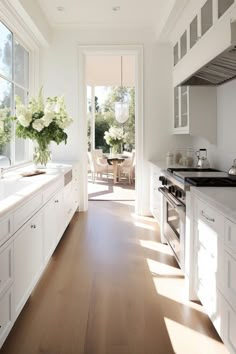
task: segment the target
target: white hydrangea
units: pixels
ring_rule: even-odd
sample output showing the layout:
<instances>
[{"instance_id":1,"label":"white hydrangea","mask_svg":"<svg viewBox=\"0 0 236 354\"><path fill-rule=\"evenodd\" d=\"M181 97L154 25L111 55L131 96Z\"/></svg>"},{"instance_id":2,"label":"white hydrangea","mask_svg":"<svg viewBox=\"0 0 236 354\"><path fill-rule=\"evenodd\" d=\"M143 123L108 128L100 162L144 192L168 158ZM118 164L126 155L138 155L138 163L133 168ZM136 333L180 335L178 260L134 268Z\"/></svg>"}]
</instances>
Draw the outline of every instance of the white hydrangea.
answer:
<instances>
[{"instance_id":1,"label":"white hydrangea","mask_svg":"<svg viewBox=\"0 0 236 354\"><path fill-rule=\"evenodd\" d=\"M32 123L32 127L39 132L42 131L43 127L44 129L44 123L43 118L39 118L41 119L37 119Z\"/></svg>"},{"instance_id":2,"label":"white hydrangea","mask_svg":"<svg viewBox=\"0 0 236 354\"><path fill-rule=\"evenodd\" d=\"M19 112L21 113L17 115L17 119L20 124L25 127L28 127L30 124L32 120L32 116L30 112L26 110L26 111L21 110L23 111Z\"/></svg>"},{"instance_id":3,"label":"white hydrangea","mask_svg":"<svg viewBox=\"0 0 236 354\"><path fill-rule=\"evenodd\" d=\"M42 119L43 121L44 126L47 127L50 125L53 120L55 116L55 114L53 112L49 111L47 112L46 112Z\"/></svg>"},{"instance_id":4,"label":"white hydrangea","mask_svg":"<svg viewBox=\"0 0 236 354\"><path fill-rule=\"evenodd\" d=\"M120 144L126 142L127 134L126 135L123 131L123 128L116 127L112 126L112 128L111 126L108 132L107 130L104 134L104 138L107 144L112 146L113 145Z\"/></svg>"}]
</instances>

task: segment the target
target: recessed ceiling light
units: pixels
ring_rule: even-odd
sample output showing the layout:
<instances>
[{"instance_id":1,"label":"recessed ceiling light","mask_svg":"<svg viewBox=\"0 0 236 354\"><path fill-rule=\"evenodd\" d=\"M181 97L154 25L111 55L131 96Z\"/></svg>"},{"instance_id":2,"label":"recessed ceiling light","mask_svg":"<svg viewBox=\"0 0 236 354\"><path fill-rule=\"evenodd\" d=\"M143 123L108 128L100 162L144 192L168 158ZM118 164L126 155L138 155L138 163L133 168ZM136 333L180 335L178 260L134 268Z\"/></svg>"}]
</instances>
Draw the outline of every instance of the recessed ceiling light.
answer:
<instances>
[{"instance_id":1,"label":"recessed ceiling light","mask_svg":"<svg viewBox=\"0 0 236 354\"><path fill-rule=\"evenodd\" d=\"M120 11L120 6L113 6L112 8L112 12L113 11L115 12Z\"/></svg>"},{"instance_id":2,"label":"recessed ceiling light","mask_svg":"<svg viewBox=\"0 0 236 354\"><path fill-rule=\"evenodd\" d=\"M58 6L57 9L60 13L61 12L65 11L65 8L62 6Z\"/></svg>"}]
</instances>

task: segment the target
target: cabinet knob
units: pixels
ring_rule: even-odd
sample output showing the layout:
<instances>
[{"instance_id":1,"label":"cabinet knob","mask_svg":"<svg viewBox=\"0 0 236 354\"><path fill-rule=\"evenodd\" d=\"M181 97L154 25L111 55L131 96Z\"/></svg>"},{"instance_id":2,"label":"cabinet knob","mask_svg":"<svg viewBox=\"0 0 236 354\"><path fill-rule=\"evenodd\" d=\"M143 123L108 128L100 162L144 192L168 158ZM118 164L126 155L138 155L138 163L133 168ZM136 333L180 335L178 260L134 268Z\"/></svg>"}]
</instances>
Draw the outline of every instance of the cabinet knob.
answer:
<instances>
[{"instance_id":1,"label":"cabinet knob","mask_svg":"<svg viewBox=\"0 0 236 354\"><path fill-rule=\"evenodd\" d=\"M36 225L34 224L30 226L32 227L31 228L35 229L36 227Z\"/></svg>"}]
</instances>

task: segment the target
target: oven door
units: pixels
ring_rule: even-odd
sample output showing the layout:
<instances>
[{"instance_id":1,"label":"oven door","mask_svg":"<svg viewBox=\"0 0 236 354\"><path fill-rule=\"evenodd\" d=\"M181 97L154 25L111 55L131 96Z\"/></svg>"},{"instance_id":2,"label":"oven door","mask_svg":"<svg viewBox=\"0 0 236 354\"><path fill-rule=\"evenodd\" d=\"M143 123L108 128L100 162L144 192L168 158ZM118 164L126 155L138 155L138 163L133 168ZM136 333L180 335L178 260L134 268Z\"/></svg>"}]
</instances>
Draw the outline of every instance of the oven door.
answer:
<instances>
[{"instance_id":1,"label":"oven door","mask_svg":"<svg viewBox=\"0 0 236 354\"><path fill-rule=\"evenodd\" d=\"M177 260L183 270L184 264L184 249L185 227L185 205L180 201L168 192L168 191L164 186L158 189L162 194L164 196L163 201L163 232L166 239L168 243L172 249Z\"/></svg>"}]
</instances>

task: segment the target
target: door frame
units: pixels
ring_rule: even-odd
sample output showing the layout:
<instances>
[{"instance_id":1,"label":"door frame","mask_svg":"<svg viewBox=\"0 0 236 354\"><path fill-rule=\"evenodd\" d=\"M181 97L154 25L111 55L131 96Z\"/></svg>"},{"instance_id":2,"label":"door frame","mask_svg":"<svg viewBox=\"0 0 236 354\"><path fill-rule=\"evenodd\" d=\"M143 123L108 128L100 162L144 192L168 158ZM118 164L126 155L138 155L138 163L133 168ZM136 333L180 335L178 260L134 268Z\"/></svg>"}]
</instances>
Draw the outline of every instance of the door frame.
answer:
<instances>
[{"instance_id":1,"label":"door frame","mask_svg":"<svg viewBox=\"0 0 236 354\"><path fill-rule=\"evenodd\" d=\"M136 192L135 213L141 215L143 208L142 202L143 180L144 151L143 136L144 132L143 125L143 45L78 45L78 106L79 128L79 138L78 147L81 151L80 172L80 211L87 211L88 207L88 196L87 173L87 121L86 117L87 111L87 104L86 100L87 96L86 87L86 79L85 75L86 71L86 56L91 55L134 55L135 59L135 139L136 161L136 174L135 178Z\"/></svg>"}]
</instances>

